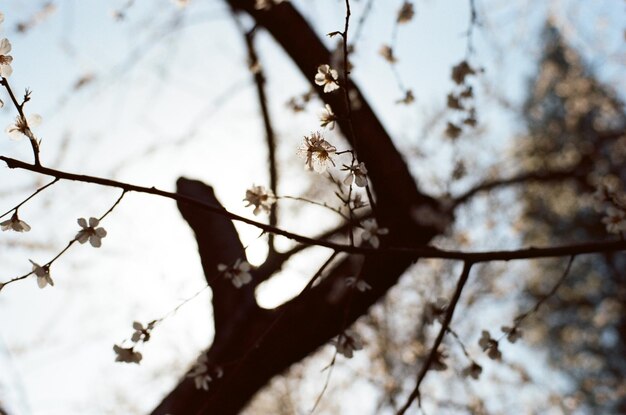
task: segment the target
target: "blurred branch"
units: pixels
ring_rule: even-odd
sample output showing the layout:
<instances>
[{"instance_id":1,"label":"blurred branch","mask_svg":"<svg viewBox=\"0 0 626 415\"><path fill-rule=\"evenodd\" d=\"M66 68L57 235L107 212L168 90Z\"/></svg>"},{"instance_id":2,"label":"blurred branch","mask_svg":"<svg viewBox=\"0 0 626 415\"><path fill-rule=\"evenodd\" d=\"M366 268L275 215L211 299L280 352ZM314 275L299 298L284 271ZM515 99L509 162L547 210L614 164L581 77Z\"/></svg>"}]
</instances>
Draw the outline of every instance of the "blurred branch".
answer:
<instances>
[{"instance_id":1,"label":"blurred branch","mask_svg":"<svg viewBox=\"0 0 626 415\"><path fill-rule=\"evenodd\" d=\"M405 404L398 410L396 415L403 415L409 408L415 399L420 399L420 393L419 389L429 369L439 354L439 348L452 320L453 314L460 298L465 285L468 279L473 263L466 261L463 266L463 269L456 288L450 303L447 307L445 317L438 334L427 358L422 365L418 373L415 387L409 396Z\"/></svg>"},{"instance_id":2,"label":"blurred branch","mask_svg":"<svg viewBox=\"0 0 626 415\"><path fill-rule=\"evenodd\" d=\"M510 178L486 181L472 188L453 199L451 209L454 209L460 205L466 203L479 193L485 192L507 186L528 183L545 183L558 182L569 179L581 179L585 177L586 173L577 168L558 171L544 171L524 173Z\"/></svg>"}]
</instances>

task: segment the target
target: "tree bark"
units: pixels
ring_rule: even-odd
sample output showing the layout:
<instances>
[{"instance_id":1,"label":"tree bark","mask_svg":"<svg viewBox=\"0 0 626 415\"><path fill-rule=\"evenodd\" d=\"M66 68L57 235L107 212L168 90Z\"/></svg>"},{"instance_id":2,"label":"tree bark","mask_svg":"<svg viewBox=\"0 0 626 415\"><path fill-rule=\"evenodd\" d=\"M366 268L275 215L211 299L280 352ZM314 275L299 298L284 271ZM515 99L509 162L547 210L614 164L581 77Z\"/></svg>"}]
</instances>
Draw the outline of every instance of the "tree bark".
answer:
<instances>
[{"instance_id":1,"label":"tree bark","mask_svg":"<svg viewBox=\"0 0 626 415\"><path fill-rule=\"evenodd\" d=\"M407 254L389 254L372 257L346 256L325 273L321 281L292 300L273 310L263 310L257 305L252 292L243 293L234 303L231 291L212 285L216 332L214 340L207 354L209 363L224 370L224 376L212 383L209 391L195 389L192 379L184 378L152 413L156 415L203 414L233 415L241 411L257 391L273 377L310 354L347 328L394 285L403 273L417 258ZM367 165L369 179L377 198L376 217L380 226L389 228L390 232L381 246L419 246L427 244L439 231L433 227L418 225L412 218L412 210L424 205L440 211L438 202L419 191L403 159L382 125L356 86L352 87L361 105L352 111L353 136L346 118L348 112L341 93L324 94L313 82L317 67L330 61L330 53L303 18L290 3L284 2L264 12L254 9L254 0L228 0L231 6L252 16L260 27L265 28L283 48L324 100L340 118L339 127L358 152L358 159ZM192 213L180 210L196 233L203 263L212 267L216 259L205 259L202 246L209 240L219 241L223 234L213 233L211 221L225 221L217 215L196 211ZM352 275L354 262L362 266L360 276L373 288L363 293L346 289L345 278ZM222 253L229 258L241 257L240 244L228 243L237 253ZM208 191L200 191L196 196L214 204ZM204 268L208 279L215 270ZM227 239L232 241L232 231L227 231ZM219 312L220 304L231 304ZM217 255L209 250L205 255ZM228 300L219 299L224 294Z\"/></svg>"}]
</instances>

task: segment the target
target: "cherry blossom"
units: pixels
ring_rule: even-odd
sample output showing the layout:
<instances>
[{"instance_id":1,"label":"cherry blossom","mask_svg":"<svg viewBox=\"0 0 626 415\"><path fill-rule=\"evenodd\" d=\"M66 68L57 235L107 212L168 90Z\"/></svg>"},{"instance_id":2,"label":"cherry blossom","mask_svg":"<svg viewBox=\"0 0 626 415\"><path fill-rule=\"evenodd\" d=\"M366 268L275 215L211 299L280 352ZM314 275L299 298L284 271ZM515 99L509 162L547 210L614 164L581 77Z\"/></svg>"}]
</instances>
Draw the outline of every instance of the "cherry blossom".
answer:
<instances>
[{"instance_id":1,"label":"cherry blossom","mask_svg":"<svg viewBox=\"0 0 626 415\"><path fill-rule=\"evenodd\" d=\"M329 65L325 64L319 66L316 73L315 78L315 83L320 86L324 86L324 93L328 93L336 90L340 88L337 82L338 78L338 72L334 69L332 69Z\"/></svg>"},{"instance_id":2,"label":"cherry blossom","mask_svg":"<svg viewBox=\"0 0 626 415\"><path fill-rule=\"evenodd\" d=\"M359 335L355 332L347 330L343 333L337 336L337 338L331 340L331 344L335 346L338 353L348 358L352 358L355 351L362 350L363 345Z\"/></svg>"},{"instance_id":3,"label":"cherry blossom","mask_svg":"<svg viewBox=\"0 0 626 415\"><path fill-rule=\"evenodd\" d=\"M263 186L259 186L253 185L252 187L246 190L246 194L243 200L248 203L245 207L253 206L255 207L253 212L256 216L263 211L270 213L272 204L275 202L276 198L271 190L267 189Z\"/></svg>"},{"instance_id":4,"label":"cherry blossom","mask_svg":"<svg viewBox=\"0 0 626 415\"><path fill-rule=\"evenodd\" d=\"M335 126L337 118L332 109L327 103L320 113L320 123L321 127L327 127L331 130L333 130Z\"/></svg>"},{"instance_id":5,"label":"cherry blossom","mask_svg":"<svg viewBox=\"0 0 626 415\"><path fill-rule=\"evenodd\" d=\"M136 343L140 341L146 342L150 340L150 332L154 327L155 322L153 321L147 324L146 328L139 322L135 321L132 326L135 331L132 335L131 340Z\"/></svg>"},{"instance_id":6,"label":"cherry blossom","mask_svg":"<svg viewBox=\"0 0 626 415\"><path fill-rule=\"evenodd\" d=\"M96 248L100 247L102 243L102 238L104 238L107 234L106 230L102 227L96 228L100 221L96 218L90 217L88 224L86 219L80 217L77 221L82 229L76 234L75 238L79 243L83 244L89 241L92 246Z\"/></svg>"},{"instance_id":7,"label":"cherry blossom","mask_svg":"<svg viewBox=\"0 0 626 415\"><path fill-rule=\"evenodd\" d=\"M249 271L250 271L250 265L246 260L237 259L233 266L229 267L224 264L219 264L217 268L219 271L224 273L225 278L230 279L233 284L236 288L239 288L246 284L250 283L252 280L252 276Z\"/></svg>"},{"instance_id":8,"label":"cherry blossom","mask_svg":"<svg viewBox=\"0 0 626 415\"><path fill-rule=\"evenodd\" d=\"M0 227L2 231L12 230L18 232L27 232L31 230L31 227L25 222L19 219L17 211L15 211L11 218L8 220L0 223Z\"/></svg>"},{"instance_id":9,"label":"cherry blossom","mask_svg":"<svg viewBox=\"0 0 626 415\"><path fill-rule=\"evenodd\" d=\"M403 23L407 23L411 21L415 13L414 12L413 4L407 1L405 1L401 7L398 13L397 20L397 22L401 24Z\"/></svg>"},{"instance_id":10,"label":"cherry blossom","mask_svg":"<svg viewBox=\"0 0 626 415\"><path fill-rule=\"evenodd\" d=\"M380 246L379 236L388 234L389 230L386 228L379 228L375 220L373 219L369 219L362 222L361 225L364 230L361 235L361 237L364 241L368 241L372 247L377 248Z\"/></svg>"},{"instance_id":11,"label":"cherry blossom","mask_svg":"<svg viewBox=\"0 0 626 415\"><path fill-rule=\"evenodd\" d=\"M113 349L116 355L115 362L134 363L139 364L142 359L142 354L134 350L134 347L125 348L114 344Z\"/></svg>"},{"instance_id":12,"label":"cherry blossom","mask_svg":"<svg viewBox=\"0 0 626 415\"><path fill-rule=\"evenodd\" d=\"M332 159L332 155L336 152L336 148L324 139L318 131L309 136L305 136L303 145L298 150L298 155L303 158L305 158L305 167L318 173L323 173L326 171L328 163L331 163L334 167L334 162Z\"/></svg>"},{"instance_id":13,"label":"cherry blossom","mask_svg":"<svg viewBox=\"0 0 626 415\"><path fill-rule=\"evenodd\" d=\"M501 331L507 335L507 339L509 342L514 343L519 339L520 339L522 335L522 331L517 327L513 326L514 327L503 326L502 328L501 326Z\"/></svg>"},{"instance_id":14,"label":"cherry blossom","mask_svg":"<svg viewBox=\"0 0 626 415\"><path fill-rule=\"evenodd\" d=\"M46 287L47 285L54 286L54 283L51 277L50 272L50 266L46 265L42 266L38 264L31 260L29 260L33 266L31 271L36 275L38 287L42 289Z\"/></svg>"},{"instance_id":15,"label":"cherry blossom","mask_svg":"<svg viewBox=\"0 0 626 415\"><path fill-rule=\"evenodd\" d=\"M358 187L365 187L367 184L367 170L364 163L360 162L357 166L350 166L344 165L343 170L347 170L348 174L344 180L343 183L348 186L352 185L353 181Z\"/></svg>"},{"instance_id":16,"label":"cherry blossom","mask_svg":"<svg viewBox=\"0 0 626 415\"><path fill-rule=\"evenodd\" d=\"M501 353L498 348L498 341L492 338L491 337L489 331L483 330L479 341L479 345L483 350L487 352L489 358L494 359L492 360L497 360L501 359Z\"/></svg>"},{"instance_id":17,"label":"cherry blossom","mask_svg":"<svg viewBox=\"0 0 626 415\"><path fill-rule=\"evenodd\" d=\"M13 60L12 56L8 55L12 49L11 44L9 40L5 38L0 41L0 76L5 78L9 77L12 73L12 69L11 64ZM4 20L4 17L1 18Z\"/></svg>"},{"instance_id":18,"label":"cherry blossom","mask_svg":"<svg viewBox=\"0 0 626 415\"><path fill-rule=\"evenodd\" d=\"M606 226L607 231L611 233L618 233L626 231L626 213L622 210L616 208L611 206L606 209L607 216L601 220Z\"/></svg>"},{"instance_id":19,"label":"cherry blossom","mask_svg":"<svg viewBox=\"0 0 626 415\"><path fill-rule=\"evenodd\" d=\"M435 302L431 302L427 303L425 308L424 315L424 319L426 324L432 324L436 320L443 324L448 304L447 299L439 297Z\"/></svg>"},{"instance_id":20,"label":"cherry blossom","mask_svg":"<svg viewBox=\"0 0 626 415\"><path fill-rule=\"evenodd\" d=\"M470 377L476 380L478 379L482 372L482 367L475 362L472 362L471 364L462 370L462 375L465 377Z\"/></svg>"},{"instance_id":21,"label":"cherry blossom","mask_svg":"<svg viewBox=\"0 0 626 415\"><path fill-rule=\"evenodd\" d=\"M33 132L32 134L31 128L36 127L41 124L42 120L41 116L37 114L32 114L24 118L21 116L17 116L14 124L8 126L5 131L9 136L10 139L14 140L18 140L25 136L34 139Z\"/></svg>"}]
</instances>

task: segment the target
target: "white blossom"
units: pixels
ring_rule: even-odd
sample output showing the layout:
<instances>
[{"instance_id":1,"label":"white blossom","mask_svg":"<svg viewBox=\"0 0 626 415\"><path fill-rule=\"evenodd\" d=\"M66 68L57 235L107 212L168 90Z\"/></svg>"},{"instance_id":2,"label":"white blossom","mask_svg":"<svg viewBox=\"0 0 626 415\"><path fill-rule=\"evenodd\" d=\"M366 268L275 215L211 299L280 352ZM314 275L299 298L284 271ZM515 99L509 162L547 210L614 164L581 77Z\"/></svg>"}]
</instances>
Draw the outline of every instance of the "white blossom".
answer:
<instances>
[{"instance_id":1,"label":"white blossom","mask_svg":"<svg viewBox=\"0 0 626 415\"><path fill-rule=\"evenodd\" d=\"M362 240L367 241L371 244L372 247L377 248L380 246L379 236L388 234L389 230L386 228L379 228L375 220L373 219L369 219L362 222L361 225L364 230L361 235Z\"/></svg>"},{"instance_id":2,"label":"white blossom","mask_svg":"<svg viewBox=\"0 0 626 415\"><path fill-rule=\"evenodd\" d=\"M333 130L335 126L337 118L332 109L327 103L321 111L319 116L320 122L321 127L327 127L331 130Z\"/></svg>"},{"instance_id":3,"label":"white blossom","mask_svg":"<svg viewBox=\"0 0 626 415\"><path fill-rule=\"evenodd\" d=\"M33 266L31 271L36 275L38 287L42 289L46 287L47 285L54 286L54 283L51 277L50 272L50 266L48 265L42 266L38 264L31 260L29 260Z\"/></svg>"},{"instance_id":4,"label":"white blossom","mask_svg":"<svg viewBox=\"0 0 626 415\"><path fill-rule=\"evenodd\" d=\"M236 288L239 288L246 284L250 283L252 280L252 276L249 271L250 271L250 265L246 260L237 259L233 266L229 267L224 264L219 264L217 268L219 271L224 273L225 278L230 279L233 284Z\"/></svg>"},{"instance_id":5,"label":"white blossom","mask_svg":"<svg viewBox=\"0 0 626 415\"><path fill-rule=\"evenodd\" d=\"M17 116L15 122L7 127L5 131L9 136L10 139L14 140L18 140L25 136L30 138L34 138L31 128L36 127L41 124L42 120L41 116L37 114L32 114L24 118L21 116Z\"/></svg>"},{"instance_id":6,"label":"white blossom","mask_svg":"<svg viewBox=\"0 0 626 415\"><path fill-rule=\"evenodd\" d=\"M361 350L363 346L362 342L359 336L355 332L347 330L343 333L337 336L337 338L331 340L331 344L335 346L338 353L348 358L352 358L355 351Z\"/></svg>"},{"instance_id":7,"label":"white blossom","mask_svg":"<svg viewBox=\"0 0 626 415\"><path fill-rule=\"evenodd\" d=\"M324 173L327 168L327 164L330 163L334 166L334 162L332 159L332 155L336 152L336 148L324 139L319 132L316 132L304 137L304 142L298 150L298 155L305 159L305 167L318 173Z\"/></svg>"},{"instance_id":8,"label":"white blossom","mask_svg":"<svg viewBox=\"0 0 626 415\"><path fill-rule=\"evenodd\" d=\"M100 247L102 244L102 240L107 234L106 230L102 227L96 228L99 224L98 218L90 217L88 224L86 219L80 217L77 221L82 229L76 234L75 238L79 243L83 244L89 241L92 246L96 248Z\"/></svg>"},{"instance_id":9,"label":"white blossom","mask_svg":"<svg viewBox=\"0 0 626 415\"><path fill-rule=\"evenodd\" d=\"M258 10L268 10L272 7L281 3L286 0L255 0L255 9Z\"/></svg>"},{"instance_id":10,"label":"white blossom","mask_svg":"<svg viewBox=\"0 0 626 415\"><path fill-rule=\"evenodd\" d=\"M606 226L607 231L611 233L618 233L626 231L626 213L622 210L616 208L611 206L606 209L607 216L601 220Z\"/></svg>"},{"instance_id":11,"label":"white blossom","mask_svg":"<svg viewBox=\"0 0 626 415\"><path fill-rule=\"evenodd\" d=\"M11 44L9 40L5 38L0 41L0 76L5 78L9 77L12 73L12 69L11 64L13 60L12 56L8 55L11 51ZM4 17L1 18L4 19Z\"/></svg>"},{"instance_id":12,"label":"white blossom","mask_svg":"<svg viewBox=\"0 0 626 415\"><path fill-rule=\"evenodd\" d=\"M16 210L9 220L1 222L0 227L2 231L12 230L18 232L27 232L31 230L31 227L25 222L19 219L17 211Z\"/></svg>"},{"instance_id":13,"label":"white blossom","mask_svg":"<svg viewBox=\"0 0 626 415\"><path fill-rule=\"evenodd\" d=\"M246 190L246 194L243 200L248 203L245 207L254 206L254 212L253 210L254 215L258 215L260 212L264 211L270 213L272 205L276 199L273 193L270 189L267 189L263 186L259 186L253 185L252 187Z\"/></svg>"},{"instance_id":14,"label":"white blossom","mask_svg":"<svg viewBox=\"0 0 626 415\"><path fill-rule=\"evenodd\" d=\"M487 352L489 358L495 360L499 360L502 356L499 350L498 345L498 341L492 338L491 337L489 331L483 330L479 341L479 345L483 350Z\"/></svg>"},{"instance_id":15,"label":"white blossom","mask_svg":"<svg viewBox=\"0 0 626 415\"><path fill-rule=\"evenodd\" d=\"M336 90L340 88L337 82L338 78L338 73L336 69L332 69L329 65L325 64L321 65L317 68L317 72L315 76L315 83L320 86L324 86L324 93L328 93Z\"/></svg>"},{"instance_id":16,"label":"white blossom","mask_svg":"<svg viewBox=\"0 0 626 415\"><path fill-rule=\"evenodd\" d=\"M347 175L343 182L345 185L350 186L353 182L359 187L365 187L367 184L367 170L364 163L360 162L357 166L350 166L344 165L343 169L348 171Z\"/></svg>"},{"instance_id":17,"label":"white blossom","mask_svg":"<svg viewBox=\"0 0 626 415\"><path fill-rule=\"evenodd\" d=\"M134 363L139 364L142 359L142 356L140 352L135 351L133 347L125 348L114 344L113 349L116 355L115 361L117 362Z\"/></svg>"}]
</instances>

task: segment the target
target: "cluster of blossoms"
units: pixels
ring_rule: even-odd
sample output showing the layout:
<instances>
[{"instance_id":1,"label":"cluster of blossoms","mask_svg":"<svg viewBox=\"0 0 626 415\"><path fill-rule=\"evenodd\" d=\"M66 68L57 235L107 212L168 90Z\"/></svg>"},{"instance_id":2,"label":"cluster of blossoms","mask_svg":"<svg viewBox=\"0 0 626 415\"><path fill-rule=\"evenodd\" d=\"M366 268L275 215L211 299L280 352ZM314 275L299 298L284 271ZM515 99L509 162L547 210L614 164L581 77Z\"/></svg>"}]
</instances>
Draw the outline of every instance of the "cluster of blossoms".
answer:
<instances>
[{"instance_id":1,"label":"cluster of blossoms","mask_svg":"<svg viewBox=\"0 0 626 415\"><path fill-rule=\"evenodd\" d=\"M616 187L603 184L601 184L594 195L595 206L596 210L605 214L606 216L601 220L605 225L608 232L619 234L626 232L626 194L614 189Z\"/></svg>"},{"instance_id":2,"label":"cluster of blossoms","mask_svg":"<svg viewBox=\"0 0 626 415\"><path fill-rule=\"evenodd\" d=\"M361 350L363 348L363 344L361 339L359 335L355 332L348 330L347 329L344 333L340 334L334 339L332 339L330 343L336 347L337 353L341 354L347 358L352 358L355 351Z\"/></svg>"},{"instance_id":3,"label":"cluster of blossoms","mask_svg":"<svg viewBox=\"0 0 626 415\"><path fill-rule=\"evenodd\" d=\"M88 241L92 246L96 248L100 247L102 243L101 241L107 234L106 230L101 227L96 227L99 225L99 221L97 218L91 217L88 222L83 218L79 218L77 221L82 229L76 234L75 238L79 243L83 244Z\"/></svg>"},{"instance_id":4,"label":"cluster of blossoms","mask_svg":"<svg viewBox=\"0 0 626 415\"><path fill-rule=\"evenodd\" d=\"M270 213L272 204L276 201L276 197L271 190L267 189L263 186L259 186L253 185L252 187L246 190L246 194L243 200L248 203L245 207L254 206L254 215L257 215L263 211Z\"/></svg>"},{"instance_id":5,"label":"cluster of blossoms","mask_svg":"<svg viewBox=\"0 0 626 415\"><path fill-rule=\"evenodd\" d=\"M202 389L206 391L209 389L209 384L215 379L220 379L223 375L223 371L220 367L216 367L213 371L209 371L208 356L204 353L199 356L199 357L194 365L190 371L187 375L188 378L194 378L195 387L198 389Z\"/></svg>"},{"instance_id":6,"label":"cluster of blossoms","mask_svg":"<svg viewBox=\"0 0 626 415\"><path fill-rule=\"evenodd\" d=\"M217 267L219 271L223 273L225 278L229 279L236 288L239 288L251 282L252 280L252 276L249 272L251 268L250 264L246 260L237 259L235 263L231 267L224 264L219 264Z\"/></svg>"},{"instance_id":7,"label":"cluster of blossoms","mask_svg":"<svg viewBox=\"0 0 626 415\"><path fill-rule=\"evenodd\" d=\"M135 349L140 342L144 343L149 341L151 337L151 332L154 328L156 324L156 321L151 321L144 327L142 323L135 321L132 325L134 331L131 337L132 346L128 347L124 347L114 344L113 349L116 355L115 362L134 363L139 364L142 359L142 354Z\"/></svg>"}]
</instances>

